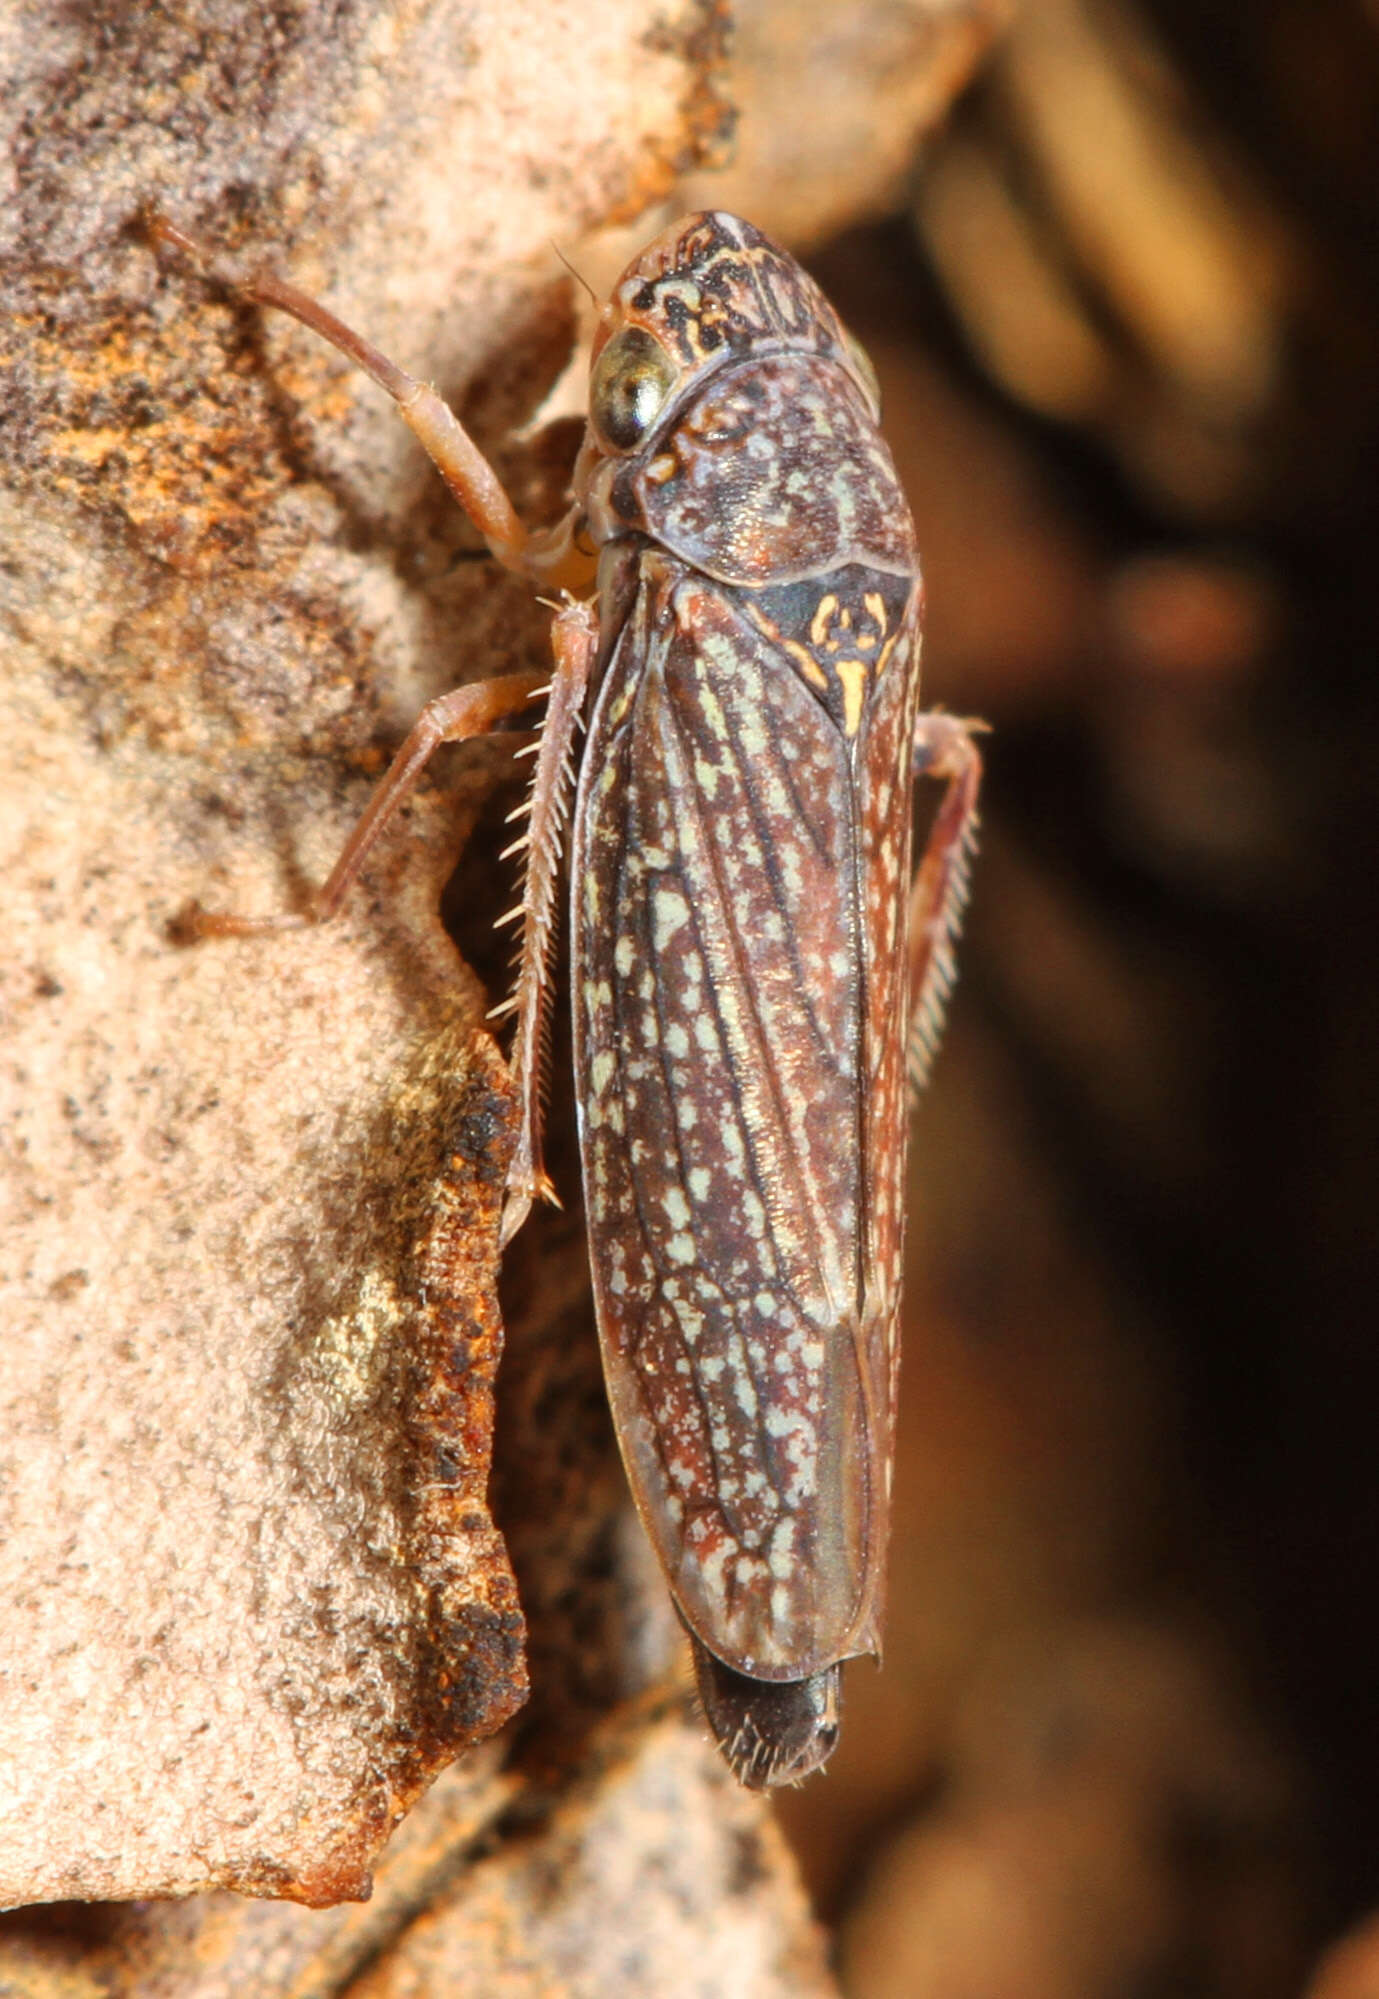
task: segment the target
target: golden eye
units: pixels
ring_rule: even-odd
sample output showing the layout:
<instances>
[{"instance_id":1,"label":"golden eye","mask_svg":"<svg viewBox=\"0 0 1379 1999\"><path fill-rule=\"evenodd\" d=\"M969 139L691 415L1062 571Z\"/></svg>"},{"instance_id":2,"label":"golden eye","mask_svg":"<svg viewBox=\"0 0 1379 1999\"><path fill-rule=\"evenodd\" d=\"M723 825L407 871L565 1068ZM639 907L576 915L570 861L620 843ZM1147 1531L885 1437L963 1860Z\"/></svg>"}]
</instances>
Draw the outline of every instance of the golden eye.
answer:
<instances>
[{"instance_id":1,"label":"golden eye","mask_svg":"<svg viewBox=\"0 0 1379 1999\"><path fill-rule=\"evenodd\" d=\"M661 344L640 327L628 326L608 341L595 366L590 384L590 415L603 441L617 452L630 451L642 442L667 399L677 379L677 369Z\"/></svg>"},{"instance_id":2,"label":"golden eye","mask_svg":"<svg viewBox=\"0 0 1379 1999\"><path fill-rule=\"evenodd\" d=\"M874 413L879 416L881 404L880 384L875 369L868 354L859 341L844 327L843 333L848 360L864 391L872 405Z\"/></svg>"}]
</instances>

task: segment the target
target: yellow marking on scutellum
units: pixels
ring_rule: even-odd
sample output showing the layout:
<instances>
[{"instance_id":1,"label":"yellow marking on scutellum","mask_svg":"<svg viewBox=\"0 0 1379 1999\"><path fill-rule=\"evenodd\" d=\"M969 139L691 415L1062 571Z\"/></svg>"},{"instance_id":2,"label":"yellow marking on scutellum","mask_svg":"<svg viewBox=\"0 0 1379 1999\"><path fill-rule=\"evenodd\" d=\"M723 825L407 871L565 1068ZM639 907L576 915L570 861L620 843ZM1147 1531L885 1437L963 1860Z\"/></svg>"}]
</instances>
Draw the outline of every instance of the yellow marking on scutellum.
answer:
<instances>
[{"instance_id":1,"label":"yellow marking on scutellum","mask_svg":"<svg viewBox=\"0 0 1379 1999\"><path fill-rule=\"evenodd\" d=\"M860 659L835 661L835 671L843 690L844 710L844 733L849 738L856 737L860 725L865 695L868 671L866 663Z\"/></svg>"},{"instance_id":2,"label":"yellow marking on scutellum","mask_svg":"<svg viewBox=\"0 0 1379 1999\"><path fill-rule=\"evenodd\" d=\"M796 660L807 679L821 691L826 691L828 684L827 677L806 647L795 641L782 641L785 650Z\"/></svg>"},{"instance_id":3,"label":"yellow marking on scutellum","mask_svg":"<svg viewBox=\"0 0 1379 1999\"><path fill-rule=\"evenodd\" d=\"M870 654L885 637L888 622L885 601L878 592L867 592L863 599L864 608L876 629L855 629L852 610L830 593L819 599L809 631L815 644L829 654L845 649ZM859 671L864 677L867 669L861 661L851 658L833 664L844 686L846 730L849 735L855 734L860 716L860 694L855 687ZM895 639L894 633L884 646L877 667L878 674Z\"/></svg>"},{"instance_id":4,"label":"yellow marking on scutellum","mask_svg":"<svg viewBox=\"0 0 1379 1999\"><path fill-rule=\"evenodd\" d=\"M836 595L827 592L819 601L810 628L810 637L816 645L823 645L826 640L830 624L839 607Z\"/></svg>"},{"instance_id":5,"label":"yellow marking on scutellum","mask_svg":"<svg viewBox=\"0 0 1379 1999\"><path fill-rule=\"evenodd\" d=\"M750 609L750 615L760 631L770 640L781 647L798 665L808 681L821 691L827 691L827 678L808 649L797 641L784 638L776 624L754 604Z\"/></svg>"}]
</instances>

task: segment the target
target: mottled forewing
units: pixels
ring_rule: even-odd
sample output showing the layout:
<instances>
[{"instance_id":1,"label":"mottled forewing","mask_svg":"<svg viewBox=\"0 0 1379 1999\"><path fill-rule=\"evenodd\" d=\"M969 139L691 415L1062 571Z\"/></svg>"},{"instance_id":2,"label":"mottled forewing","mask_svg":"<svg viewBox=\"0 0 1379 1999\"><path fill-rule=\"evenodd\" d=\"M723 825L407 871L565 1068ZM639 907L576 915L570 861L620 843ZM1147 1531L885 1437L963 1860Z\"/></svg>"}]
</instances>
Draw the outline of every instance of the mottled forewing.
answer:
<instances>
[{"instance_id":1,"label":"mottled forewing","mask_svg":"<svg viewBox=\"0 0 1379 1999\"><path fill-rule=\"evenodd\" d=\"M910 1096L906 1060L910 1015L908 928L912 861L913 741L919 709L921 586L914 578L878 677L871 687L854 755L855 793L862 867L865 1016L863 1114L864 1248L863 1343L871 1363L872 1475L877 1496L866 1611L870 1637L865 1649L880 1654L879 1630L883 1609L898 1377Z\"/></svg>"},{"instance_id":2,"label":"mottled forewing","mask_svg":"<svg viewBox=\"0 0 1379 1999\"><path fill-rule=\"evenodd\" d=\"M889 1437L887 1367L877 1368L875 1287L863 1265L876 1225L865 1187L873 1117L863 1109L865 1067L891 1090L903 1064L903 971L866 994L866 961L894 942L904 889L865 883L859 840L874 848L900 781L872 826L859 819L855 753L832 718L724 588L648 552L641 587L604 674L582 770L573 858L576 1051L591 1257L610 1394L633 1490L687 1622L719 1658L758 1677L799 1677L871 1643L878 1533L878 1427ZM873 1053L876 1023L896 1005L894 1058ZM885 1243L896 1235L896 1191L887 1175Z\"/></svg>"}]
</instances>

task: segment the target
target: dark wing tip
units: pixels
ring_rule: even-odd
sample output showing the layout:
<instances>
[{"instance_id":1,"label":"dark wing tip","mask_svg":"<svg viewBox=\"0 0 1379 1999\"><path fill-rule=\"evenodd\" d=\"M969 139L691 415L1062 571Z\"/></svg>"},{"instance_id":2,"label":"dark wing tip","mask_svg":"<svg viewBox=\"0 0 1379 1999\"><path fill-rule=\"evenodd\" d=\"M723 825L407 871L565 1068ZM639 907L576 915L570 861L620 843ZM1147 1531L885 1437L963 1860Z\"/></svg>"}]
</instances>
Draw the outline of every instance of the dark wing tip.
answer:
<instances>
[{"instance_id":1,"label":"dark wing tip","mask_svg":"<svg viewBox=\"0 0 1379 1999\"><path fill-rule=\"evenodd\" d=\"M706 1719L734 1776L747 1789L760 1790L801 1781L828 1761L840 1736L841 1668L837 1663L800 1680L771 1682L751 1678L725 1665L691 1635L696 1681Z\"/></svg>"}]
</instances>

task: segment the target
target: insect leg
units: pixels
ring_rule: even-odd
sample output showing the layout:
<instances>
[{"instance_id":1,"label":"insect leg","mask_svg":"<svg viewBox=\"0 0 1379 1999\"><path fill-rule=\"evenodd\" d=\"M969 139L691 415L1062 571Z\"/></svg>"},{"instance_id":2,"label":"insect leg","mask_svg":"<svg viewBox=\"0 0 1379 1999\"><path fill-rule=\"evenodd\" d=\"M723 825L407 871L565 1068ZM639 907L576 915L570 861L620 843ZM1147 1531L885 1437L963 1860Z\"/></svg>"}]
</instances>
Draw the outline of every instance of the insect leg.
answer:
<instances>
[{"instance_id":1,"label":"insect leg","mask_svg":"<svg viewBox=\"0 0 1379 1999\"><path fill-rule=\"evenodd\" d=\"M521 1227L534 1198L556 1201L542 1161L541 1130L546 1091L551 995L551 949L556 926L559 861L574 779L574 742L598 642L597 620L589 604L570 602L557 614L552 630L555 668L528 808L528 832L508 852L526 847L527 861L522 908L523 927L520 966L514 995L498 1012L514 1011L518 1020L511 1058L521 1105L519 1136L509 1171L500 1240L504 1247Z\"/></svg>"},{"instance_id":2,"label":"insect leg","mask_svg":"<svg viewBox=\"0 0 1379 1999\"><path fill-rule=\"evenodd\" d=\"M279 308L323 337L367 373L398 403L399 411L436 464L449 489L483 533L494 555L507 566L525 572L528 536L495 472L436 390L409 375L316 300L270 272L241 275L156 211L148 217L147 227L155 242L170 244L191 258L210 279L252 302Z\"/></svg>"},{"instance_id":3,"label":"insect leg","mask_svg":"<svg viewBox=\"0 0 1379 1999\"><path fill-rule=\"evenodd\" d=\"M912 1092L918 1093L926 1081L941 1032L946 1001L955 976L953 950L968 892L968 870L978 824L977 802L983 764L972 732L984 726L937 713L921 713L917 718L913 748L915 774L945 781L946 787L912 886L910 909L910 991L913 997L907 1059Z\"/></svg>"},{"instance_id":4,"label":"insect leg","mask_svg":"<svg viewBox=\"0 0 1379 1999\"><path fill-rule=\"evenodd\" d=\"M432 754L444 743L460 741L486 732L494 723L535 699L545 690L541 674L523 673L463 687L432 699L422 711L346 843L332 871L305 911L253 917L207 912L194 903L177 919L177 929L183 936L252 935L318 924L334 917L378 837L415 786Z\"/></svg>"}]
</instances>

